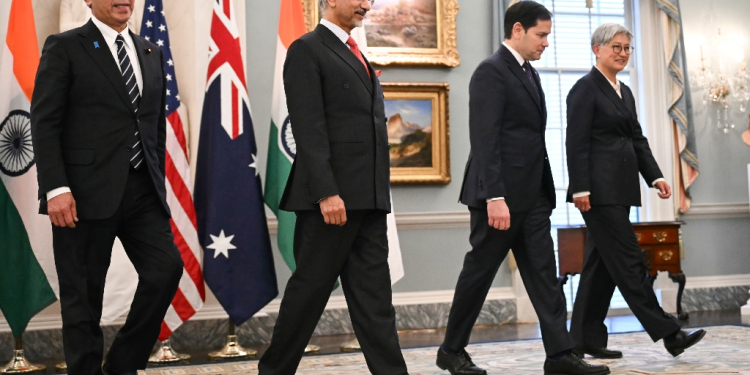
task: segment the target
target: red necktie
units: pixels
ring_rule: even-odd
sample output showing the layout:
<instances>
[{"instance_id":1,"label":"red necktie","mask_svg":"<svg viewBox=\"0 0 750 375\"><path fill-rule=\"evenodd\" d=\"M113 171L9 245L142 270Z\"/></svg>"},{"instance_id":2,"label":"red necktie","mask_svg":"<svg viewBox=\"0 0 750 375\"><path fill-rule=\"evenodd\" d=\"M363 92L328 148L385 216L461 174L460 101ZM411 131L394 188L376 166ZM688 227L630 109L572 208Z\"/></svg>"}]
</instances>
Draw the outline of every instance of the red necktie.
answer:
<instances>
[{"instance_id":1,"label":"red necktie","mask_svg":"<svg viewBox=\"0 0 750 375\"><path fill-rule=\"evenodd\" d=\"M349 45L350 49L363 65L370 78L371 78L371 74L369 70L368 66L363 57L359 49L357 44L351 36L347 40L346 44Z\"/></svg>"}]
</instances>

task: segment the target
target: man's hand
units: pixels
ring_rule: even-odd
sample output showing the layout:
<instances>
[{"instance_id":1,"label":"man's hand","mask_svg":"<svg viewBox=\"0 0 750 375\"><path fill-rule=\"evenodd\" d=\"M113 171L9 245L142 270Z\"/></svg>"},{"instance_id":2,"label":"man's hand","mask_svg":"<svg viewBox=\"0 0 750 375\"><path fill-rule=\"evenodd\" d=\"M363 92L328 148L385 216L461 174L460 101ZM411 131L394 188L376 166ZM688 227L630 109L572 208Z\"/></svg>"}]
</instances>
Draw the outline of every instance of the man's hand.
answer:
<instances>
[{"instance_id":1,"label":"man's hand","mask_svg":"<svg viewBox=\"0 0 750 375\"><path fill-rule=\"evenodd\" d=\"M48 201L47 206L48 214L53 225L60 227L76 228L75 224L78 220L76 208L76 203L71 193L67 192L57 196Z\"/></svg>"},{"instance_id":2,"label":"man's hand","mask_svg":"<svg viewBox=\"0 0 750 375\"><path fill-rule=\"evenodd\" d=\"M576 197L578 198L573 198L575 207L577 208L582 212L586 212L590 210L591 209L590 200L589 201L590 195L584 195L586 196Z\"/></svg>"},{"instance_id":3,"label":"man's hand","mask_svg":"<svg viewBox=\"0 0 750 375\"><path fill-rule=\"evenodd\" d=\"M663 181L659 181L655 184L655 188L659 190L658 195L660 198L664 199L668 199L671 195L671 188L667 182Z\"/></svg>"},{"instance_id":4,"label":"man's hand","mask_svg":"<svg viewBox=\"0 0 750 375\"><path fill-rule=\"evenodd\" d=\"M510 213L508 207L504 199L500 199L498 200L494 200L487 203L488 221L489 225L494 228L500 230L508 230L511 224L510 219Z\"/></svg>"},{"instance_id":5,"label":"man's hand","mask_svg":"<svg viewBox=\"0 0 750 375\"><path fill-rule=\"evenodd\" d=\"M338 194L321 200L319 204L321 212L323 215L326 224L338 225L341 226L345 225L347 220L344 202Z\"/></svg>"}]
</instances>

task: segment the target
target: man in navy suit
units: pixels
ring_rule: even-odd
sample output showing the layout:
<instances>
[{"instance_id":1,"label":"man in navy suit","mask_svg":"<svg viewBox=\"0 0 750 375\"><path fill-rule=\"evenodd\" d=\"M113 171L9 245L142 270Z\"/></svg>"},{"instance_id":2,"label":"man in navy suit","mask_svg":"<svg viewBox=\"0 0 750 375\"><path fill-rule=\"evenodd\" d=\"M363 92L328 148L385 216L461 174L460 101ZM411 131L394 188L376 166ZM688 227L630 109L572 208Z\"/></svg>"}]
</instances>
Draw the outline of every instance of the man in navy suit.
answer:
<instances>
[{"instance_id":1,"label":"man in navy suit","mask_svg":"<svg viewBox=\"0 0 750 375\"><path fill-rule=\"evenodd\" d=\"M530 298L538 315L547 358L544 367L545 374L609 374L607 366L589 366L570 351L574 346L566 327L567 312L564 296L557 285L556 266L551 230L550 216L555 204L555 189L545 146L546 106L539 76L529 62L540 59L548 44L547 39L552 27L551 14L544 6L532 1L522 1L508 8L505 18L505 40L499 51L483 61L475 71L470 84L470 132L471 152L467 164L459 201L469 207L471 218L471 251L466 254L462 271L457 284L444 341L437 354L437 365L454 375L487 374L484 370L475 365L464 348L468 345L471 332L499 267L511 247Z\"/></svg>"},{"instance_id":2,"label":"man in navy suit","mask_svg":"<svg viewBox=\"0 0 750 375\"><path fill-rule=\"evenodd\" d=\"M85 0L94 15L84 26L48 38L43 49L31 104L32 137L38 172L40 213L49 215L53 228L53 247L60 288L64 351L69 375L132 374L146 366L151 349L157 338L164 315L176 291L183 269L183 262L174 243L169 221L170 213L165 197L165 141L166 137L164 61L159 47L131 32L127 26L135 0ZM109 351L103 368L103 337L100 322L105 279L115 237L120 239L139 276L139 282L126 323L118 333Z\"/></svg>"}]
</instances>

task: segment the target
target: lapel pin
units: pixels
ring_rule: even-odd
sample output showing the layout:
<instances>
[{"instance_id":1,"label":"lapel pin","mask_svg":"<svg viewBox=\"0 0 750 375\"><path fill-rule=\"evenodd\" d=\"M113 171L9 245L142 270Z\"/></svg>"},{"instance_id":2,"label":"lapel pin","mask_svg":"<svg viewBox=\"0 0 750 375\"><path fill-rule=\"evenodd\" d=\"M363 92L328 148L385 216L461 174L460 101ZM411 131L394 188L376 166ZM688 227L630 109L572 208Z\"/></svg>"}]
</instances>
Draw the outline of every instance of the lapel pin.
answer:
<instances>
[{"instance_id":1,"label":"lapel pin","mask_svg":"<svg viewBox=\"0 0 750 375\"><path fill-rule=\"evenodd\" d=\"M99 47L99 45L98 41L94 41L93 43L96 49L100 48Z\"/></svg>"},{"instance_id":2,"label":"lapel pin","mask_svg":"<svg viewBox=\"0 0 750 375\"><path fill-rule=\"evenodd\" d=\"M149 48L146 48L145 50L147 54L149 54L153 51Z\"/></svg>"}]
</instances>

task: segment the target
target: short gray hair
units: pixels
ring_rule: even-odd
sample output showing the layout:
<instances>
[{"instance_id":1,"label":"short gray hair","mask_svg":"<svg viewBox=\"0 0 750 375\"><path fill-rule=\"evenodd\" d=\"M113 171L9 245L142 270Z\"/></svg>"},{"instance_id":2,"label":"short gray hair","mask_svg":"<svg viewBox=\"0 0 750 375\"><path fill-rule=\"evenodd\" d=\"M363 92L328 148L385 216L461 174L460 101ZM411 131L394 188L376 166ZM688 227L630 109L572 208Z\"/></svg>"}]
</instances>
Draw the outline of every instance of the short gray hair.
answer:
<instances>
[{"instance_id":1,"label":"short gray hair","mask_svg":"<svg viewBox=\"0 0 750 375\"><path fill-rule=\"evenodd\" d=\"M616 35L621 34L625 34L632 43L634 37L630 30L623 26L619 24L611 23L603 24L596 29L592 35L591 40L591 46L600 45L607 45Z\"/></svg>"},{"instance_id":2,"label":"short gray hair","mask_svg":"<svg viewBox=\"0 0 750 375\"><path fill-rule=\"evenodd\" d=\"M321 10L325 10L328 6L328 1L326 0L318 0L319 5L319 9Z\"/></svg>"}]
</instances>

